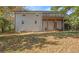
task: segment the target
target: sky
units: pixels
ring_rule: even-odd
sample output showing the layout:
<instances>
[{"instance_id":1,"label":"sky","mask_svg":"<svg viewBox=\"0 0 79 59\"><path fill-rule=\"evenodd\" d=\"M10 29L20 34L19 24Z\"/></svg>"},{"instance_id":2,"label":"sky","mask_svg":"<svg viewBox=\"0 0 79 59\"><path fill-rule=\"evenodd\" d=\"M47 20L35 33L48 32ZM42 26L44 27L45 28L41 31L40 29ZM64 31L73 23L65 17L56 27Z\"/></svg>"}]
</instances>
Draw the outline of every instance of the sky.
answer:
<instances>
[{"instance_id":1,"label":"sky","mask_svg":"<svg viewBox=\"0 0 79 59\"><path fill-rule=\"evenodd\" d=\"M73 13L74 12L76 11L74 9L70 9L67 13L69 15Z\"/></svg>"},{"instance_id":2,"label":"sky","mask_svg":"<svg viewBox=\"0 0 79 59\"><path fill-rule=\"evenodd\" d=\"M51 6L26 6L25 9L32 11L50 11L51 10ZM71 15L69 14L71 14L75 11L72 9L70 10L65 14ZM62 8L61 7L61 9L62 9Z\"/></svg>"},{"instance_id":3,"label":"sky","mask_svg":"<svg viewBox=\"0 0 79 59\"><path fill-rule=\"evenodd\" d=\"M28 6L26 7L25 8L32 11L50 11L51 6Z\"/></svg>"}]
</instances>

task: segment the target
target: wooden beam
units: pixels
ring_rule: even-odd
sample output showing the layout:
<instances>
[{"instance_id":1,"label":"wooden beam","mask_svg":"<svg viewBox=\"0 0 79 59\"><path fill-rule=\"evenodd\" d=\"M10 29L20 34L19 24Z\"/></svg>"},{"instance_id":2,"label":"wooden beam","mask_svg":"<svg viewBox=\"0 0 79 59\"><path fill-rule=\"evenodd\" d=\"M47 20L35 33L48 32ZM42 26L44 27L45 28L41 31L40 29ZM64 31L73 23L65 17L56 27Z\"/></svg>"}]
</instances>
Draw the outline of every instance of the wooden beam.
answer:
<instances>
[{"instance_id":1,"label":"wooden beam","mask_svg":"<svg viewBox=\"0 0 79 59\"><path fill-rule=\"evenodd\" d=\"M60 21L64 19L63 18L55 17L43 17L43 20L55 21L56 20Z\"/></svg>"}]
</instances>

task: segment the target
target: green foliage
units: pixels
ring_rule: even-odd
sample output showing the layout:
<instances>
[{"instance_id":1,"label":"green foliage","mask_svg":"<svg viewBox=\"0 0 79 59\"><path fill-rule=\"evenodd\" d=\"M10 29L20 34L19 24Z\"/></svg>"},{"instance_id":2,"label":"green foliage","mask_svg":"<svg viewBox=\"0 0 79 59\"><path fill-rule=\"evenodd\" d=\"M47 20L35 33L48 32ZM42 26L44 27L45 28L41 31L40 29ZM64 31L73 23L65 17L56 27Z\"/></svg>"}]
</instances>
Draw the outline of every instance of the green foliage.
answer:
<instances>
[{"instance_id":1,"label":"green foliage","mask_svg":"<svg viewBox=\"0 0 79 59\"><path fill-rule=\"evenodd\" d=\"M13 31L14 28L14 24L10 22L14 19L13 14L14 16L14 11L20 10L24 7L18 6L6 6L4 7L0 6L0 31L2 32L9 31Z\"/></svg>"},{"instance_id":2,"label":"green foliage","mask_svg":"<svg viewBox=\"0 0 79 59\"><path fill-rule=\"evenodd\" d=\"M79 26L79 15L78 15L78 12L79 12L79 7L78 6L56 6L56 7L52 7L51 10L59 11L60 13L67 14L67 13L70 9L73 9L74 11L73 13L67 16L64 17L65 18L65 23L68 24L71 27L71 30L79 30L79 27L78 27ZM61 9L60 8L61 8ZM60 9L60 10L59 9Z\"/></svg>"},{"instance_id":3,"label":"green foliage","mask_svg":"<svg viewBox=\"0 0 79 59\"><path fill-rule=\"evenodd\" d=\"M72 8L74 7L72 6L55 6L50 9L54 11L59 11L61 13L66 14L66 12Z\"/></svg>"},{"instance_id":4,"label":"green foliage","mask_svg":"<svg viewBox=\"0 0 79 59\"><path fill-rule=\"evenodd\" d=\"M7 27L9 27L10 23L10 22L3 17L0 17L0 26L1 32L5 32Z\"/></svg>"},{"instance_id":5,"label":"green foliage","mask_svg":"<svg viewBox=\"0 0 79 59\"><path fill-rule=\"evenodd\" d=\"M65 22L65 23L70 25L71 26L71 30L77 30L79 27L78 28L79 24L79 17L75 15L71 16L69 16Z\"/></svg>"}]
</instances>

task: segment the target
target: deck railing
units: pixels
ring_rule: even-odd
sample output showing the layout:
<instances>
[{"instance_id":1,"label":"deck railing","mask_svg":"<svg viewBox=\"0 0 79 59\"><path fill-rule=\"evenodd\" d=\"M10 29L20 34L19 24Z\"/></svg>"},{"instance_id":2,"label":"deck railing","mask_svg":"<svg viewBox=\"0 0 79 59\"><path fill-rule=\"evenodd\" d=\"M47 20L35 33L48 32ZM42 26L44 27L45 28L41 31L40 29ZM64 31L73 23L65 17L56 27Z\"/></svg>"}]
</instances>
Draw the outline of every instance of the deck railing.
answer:
<instances>
[{"instance_id":1,"label":"deck railing","mask_svg":"<svg viewBox=\"0 0 79 59\"><path fill-rule=\"evenodd\" d=\"M43 14L43 16L55 17L64 17L64 14Z\"/></svg>"}]
</instances>

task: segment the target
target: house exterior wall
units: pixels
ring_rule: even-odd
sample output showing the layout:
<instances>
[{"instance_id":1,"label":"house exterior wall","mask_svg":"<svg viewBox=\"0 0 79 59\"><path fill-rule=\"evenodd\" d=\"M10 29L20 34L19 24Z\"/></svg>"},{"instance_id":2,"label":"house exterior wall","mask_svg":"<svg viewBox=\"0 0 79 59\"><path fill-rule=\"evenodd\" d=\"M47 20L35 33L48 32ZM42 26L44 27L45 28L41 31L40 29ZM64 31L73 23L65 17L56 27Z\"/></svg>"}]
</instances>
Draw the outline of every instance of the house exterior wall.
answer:
<instances>
[{"instance_id":1,"label":"house exterior wall","mask_svg":"<svg viewBox=\"0 0 79 59\"><path fill-rule=\"evenodd\" d=\"M15 30L16 32L22 32L22 31L52 31L52 30L55 30L58 29L58 30L61 30L63 28L63 23L62 20L58 20L58 18L51 18L51 21L50 18L46 18L46 20L43 20L43 13L42 12L18 12L18 13L16 13L16 16L15 19L17 19L15 20ZM56 24L56 27L55 27L55 24ZM55 23L56 22L56 23Z\"/></svg>"},{"instance_id":2,"label":"house exterior wall","mask_svg":"<svg viewBox=\"0 0 79 59\"><path fill-rule=\"evenodd\" d=\"M16 31L16 32L25 31L42 31L42 14L37 12L35 13L36 12L32 13L17 13L16 16L16 29L15 27ZM23 17L23 15L24 15L24 16ZM23 24L22 25L22 23L23 23Z\"/></svg>"}]
</instances>

